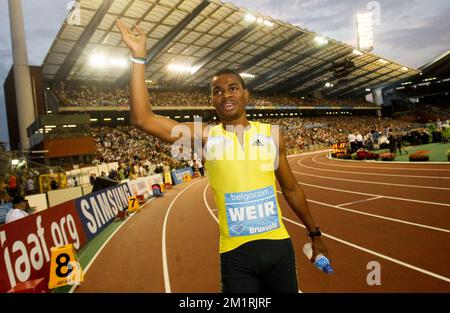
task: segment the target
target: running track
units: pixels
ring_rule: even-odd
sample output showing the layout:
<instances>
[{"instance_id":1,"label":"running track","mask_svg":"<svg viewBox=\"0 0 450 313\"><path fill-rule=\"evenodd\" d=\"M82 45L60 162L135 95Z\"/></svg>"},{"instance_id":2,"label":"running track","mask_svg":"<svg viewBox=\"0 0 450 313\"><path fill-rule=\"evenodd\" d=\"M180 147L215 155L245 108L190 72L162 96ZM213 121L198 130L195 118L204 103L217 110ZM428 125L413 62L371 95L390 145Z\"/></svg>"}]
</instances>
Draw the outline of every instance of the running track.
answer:
<instances>
[{"instance_id":1,"label":"running track","mask_svg":"<svg viewBox=\"0 0 450 313\"><path fill-rule=\"evenodd\" d=\"M317 154L291 157L289 162L295 175L306 193L312 214L324 233L323 238L329 250L335 271L334 276L328 276L315 269L302 253L302 247L307 240L305 229L279 192L279 202L282 208L285 224L292 238L296 254L299 287L302 292L450 292L450 165L396 164L365 163L328 160L323 152ZM219 292L220 285L217 212L207 178L201 178L172 188L164 197L151 200L137 213L126 220L86 268L83 285L77 287L76 292ZM381 286L369 286L365 280L370 271L367 266L372 260L381 264Z\"/></svg>"}]
</instances>

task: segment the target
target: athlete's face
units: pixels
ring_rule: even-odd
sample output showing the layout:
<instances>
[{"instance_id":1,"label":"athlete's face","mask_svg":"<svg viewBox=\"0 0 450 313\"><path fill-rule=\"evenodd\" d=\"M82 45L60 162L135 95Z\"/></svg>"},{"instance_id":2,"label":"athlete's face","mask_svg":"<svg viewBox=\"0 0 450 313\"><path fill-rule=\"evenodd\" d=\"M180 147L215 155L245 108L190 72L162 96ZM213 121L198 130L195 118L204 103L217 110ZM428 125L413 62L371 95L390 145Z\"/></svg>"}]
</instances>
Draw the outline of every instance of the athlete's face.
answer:
<instances>
[{"instance_id":1,"label":"athlete's face","mask_svg":"<svg viewBox=\"0 0 450 313\"><path fill-rule=\"evenodd\" d=\"M222 121L229 121L238 120L240 117L245 116L245 107L249 99L249 95L248 90L244 89L236 75L232 74L221 74L223 75L215 76L212 80L212 100L217 113Z\"/></svg>"}]
</instances>

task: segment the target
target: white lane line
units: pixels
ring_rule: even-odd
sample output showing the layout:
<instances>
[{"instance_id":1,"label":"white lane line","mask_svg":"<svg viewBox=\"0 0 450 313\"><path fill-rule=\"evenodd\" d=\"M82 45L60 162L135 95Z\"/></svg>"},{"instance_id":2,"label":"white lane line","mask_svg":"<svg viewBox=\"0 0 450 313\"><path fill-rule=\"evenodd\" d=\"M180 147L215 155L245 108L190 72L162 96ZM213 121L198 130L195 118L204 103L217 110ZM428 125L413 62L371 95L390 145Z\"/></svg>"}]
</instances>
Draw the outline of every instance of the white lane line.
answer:
<instances>
[{"instance_id":1,"label":"white lane line","mask_svg":"<svg viewBox=\"0 0 450 313\"><path fill-rule=\"evenodd\" d=\"M377 196L375 197L374 197L366 199L350 202L342 204L336 205L339 206L345 206L363 202L370 201L378 199L383 198L383 196Z\"/></svg>"},{"instance_id":2,"label":"white lane line","mask_svg":"<svg viewBox=\"0 0 450 313\"><path fill-rule=\"evenodd\" d=\"M357 245L322 232L322 235L343 244L362 251L376 256L408 268L421 273L450 283L450 278L437 274L419 267L414 266L410 264L391 257L385 255L369 249L367 249ZM283 216L283 219L293 224L301 227L307 229L304 225L289 219ZM204 193L204 200L205 204L209 211L211 210L207 202L205 194L206 194L206 190L209 184L205 186ZM213 217L217 220L214 215L210 212ZM276 192L281 193L281 190Z\"/></svg>"},{"instance_id":3,"label":"white lane line","mask_svg":"<svg viewBox=\"0 0 450 313\"><path fill-rule=\"evenodd\" d=\"M328 234L322 232L322 235L343 244L362 251L376 256L408 268L421 273L450 283L450 278L446 277L424 269L410 264L399 260L374 251L349 242L338 238ZM305 228L305 226L299 223L284 217L282 218L287 221L300 227Z\"/></svg>"},{"instance_id":4,"label":"white lane line","mask_svg":"<svg viewBox=\"0 0 450 313\"><path fill-rule=\"evenodd\" d=\"M167 258L166 241L166 231L168 218L170 211L173 206L173 205L180 195L198 183L202 181L203 180L200 180L188 186L179 192L171 202L165 215L163 226L162 235L162 254L163 270L164 280L165 292L167 293L171 293L170 279L169 275Z\"/></svg>"},{"instance_id":5,"label":"white lane line","mask_svg":"<svg viewBox=\"0 0 450 313\"><path fill-rule=\"evenodd\" d=\"M85 269L83 269L83 275L85 275L98 256L102 251L108 243L121 228L134 216L136 212L135 212L120 225L119 226L102 245L93 257L89 262ZM74 291L78 286L79 285L73 285L69 291L68 293L73 293ZM156 198L151 198L151 199L142 205L141 207L154 200ZM83 253L84 254L80 254L79 259L85 254Z\"/></svg>"},{"instance_id":6,"label":"white lane line","mask_svg":"<svg viewBox=\"0 0 450 313\"><path fill-rule=\"evenodd\" d=\"M209 186L209 183L205 186L203 194L204 203L212 217L216 220L217 223L219 223L218 219L217 218L212 212L218 210L212 210L208 203L207 199L206 198L206 191ZM298 292L300 293L304 293L299 289Z\"/></svg>"},{"instance_id":7,"label":"white lane line","mask_svg":"<svg viewBox=\"0 0 450 313\"><path fill-rule=\"evenodd\" d=\"M450 180L450 177L430 176L407 175L395 174L387 174L375 173L356 171L355 172L347 171L336 170L320 168L315 168L316 170L332 172L344 173L349 174L358 175L362 174L362 175L383 176L399 177L414 178L436 179L443 179ZM329 164L317 161L316 158L319 156L315 156L317 157L312 158L312 161L318 164L329 166L335 166Z\"/></svg>"},{"instance_id":8,"label":"white lane line","mask_svg":"<svg viewBox=\"0 0 450 313\"><path fill-rule=\"evenodd\" d=\"M330 152L334 150L332 149L328 149L324 150L321 150L310 152L303 153L291 155L288 155L287 158L293 158L303 156L312 155L326 152Z\"/></svg>"},{"instance_id":9,"label":"white lane line","mask_svg":"<svg viewBox=\"0 0 450 313\"><path fill-rule=\"evenodd\" d=\"M441 187L421 186L415 185L399 184L383 182L372 182L360 180L348 179L332 177L302 173L303 172L292 171L295 173L302 175L315 177L332 180L348 181L369 184L386 185L404 187L419 188L423 189L442 190L449 190L450 192L450 188L445 187ZM302 164L300 159L297 163L302 167L307 168L314 170L318 170L316 168L307 166Z\"/></svg>"},{"instance_id":10,"label":"white lane line","mask_svg":"<svg viewBox=\"0 0 450 313\"><path fill-rule=\"evenodd\" d=\"M444 206L450 207L450 204L435 202L419 200L389 196L385 195L375 194L370 193L358 192L346 190L328 187L325 187L317 185L305 183L299 181L298 183L302 185L310 186L311 187L329 190L347 193L362 195L371 196L380 196L387 199L400 200L398 201L414 202L433 205Z\"/></svg>"},{"instance_id":11,"label":"white lane line","mask_svg":"<svg viewBox=\"0 0 450 313\"><path fill-rule=\"evenodd\" d=\"M399 170L418 171L450 171L450 169L425 168L421 168L401 167L389 167L390 163L380 163L380 161L367 162L361 161L354 161L356 165L356 162L361 163L368 164L366 165L368 166L348 165L338 164L342 161L350 161L348 160L341 160L327 159L331 161L330 164L333 166L355 168L362 168L367 169L367 166L373 169ZM419 164L422 166L426 166L428 164ZM382 165L380 166L372 166L374 165Z\"/></svg>"},{"instance_id":12,"label":"white lane line","mask_svg":"<svg viewBox=\"0 0 450 313\"><path fill-rule=\"evenodd\" d=\"M337 206L317 201L308 199L308 202L316 203L317 204L334 208L340 210L346 211L357 214L364 215L380 219L387 220L395 222L414 226L428 229L442 232L446 233L450 233L450 230L441 228L439 228L427 225L410 222L403 220L388 217L369 213L350 209L346 208L343 208L341 204Z\"/></svg>"},{"instance_id":13,"label":"white lane line","mask_svg":"<svg viewBox=\"0 0 450 313\"><path fill-rule=\"evenodd\" d=\"M219 221L217 217L213 214L213 211L209 205L207 200L206 197L206 191L209 186L209 182L205 187L204 189L203 196L204 202L209 212L216 222L219 223Z\"/></svg>"}]
</instances>

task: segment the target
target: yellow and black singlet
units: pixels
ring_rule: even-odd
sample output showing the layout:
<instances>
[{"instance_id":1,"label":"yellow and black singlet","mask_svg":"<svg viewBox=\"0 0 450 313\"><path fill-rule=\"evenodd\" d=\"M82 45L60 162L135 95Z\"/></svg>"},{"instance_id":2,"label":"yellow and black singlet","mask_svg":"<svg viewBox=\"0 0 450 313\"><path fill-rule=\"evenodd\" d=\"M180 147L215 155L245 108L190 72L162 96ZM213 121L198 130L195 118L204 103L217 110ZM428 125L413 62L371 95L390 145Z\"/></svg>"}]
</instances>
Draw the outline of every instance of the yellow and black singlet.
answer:
<instances>
[{"instance_id":1,"label":"yellow and black singlet","mask_svg":"<svg viewBox=\"0 0 450 313\"><path fill-rule=\"evenodd\" d=\"M209 181L215 196L215 201L219 214L220 238L220 253L228 252L247 242L262 239L285 239L290 237L283 224L281 211L277 201L276 178L274 173L277 149L271 133L271 125L257 122L250 122L250 126L246 128L244 132L242 146L235 132L225 130L221 124L210 128L205 153L206 161L205 166L207 170Z\"/></svg>"}]
</instances>

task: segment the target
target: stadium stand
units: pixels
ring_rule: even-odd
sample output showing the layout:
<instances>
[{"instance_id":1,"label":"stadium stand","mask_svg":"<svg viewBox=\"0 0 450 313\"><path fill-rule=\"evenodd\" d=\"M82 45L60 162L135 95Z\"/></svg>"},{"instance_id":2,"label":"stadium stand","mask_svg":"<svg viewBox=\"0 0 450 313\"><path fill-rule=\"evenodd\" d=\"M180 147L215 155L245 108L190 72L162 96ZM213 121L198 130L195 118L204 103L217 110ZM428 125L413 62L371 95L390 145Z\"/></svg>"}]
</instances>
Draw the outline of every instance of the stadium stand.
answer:
<instances>
[{"instance_id":1,"label":"stadium stand","mask_svg":"<svg viewBox=\"0 0 450 313\"><path fill-rule=\"evenodd\" d=\"M334 144L340 142L346 142L349 133L361 133L366 139L371 131L378 131L383 135L390 126L392 131L404 132L416 126L415 124L397 120L395 122L370 116L326 116L328 117L296 118L279 118L257 119L255 120L279 125L286 137L289 154L297 153L320 147L329 148ZM172 168L180 168L186 166L186 160L176 160L191 154L188 150L185 155L179 153L180 146L174 149L157 139L132 126L119 126L115 128L107 127L92 128L96 144L96 155L94 163L111 162L119 162L131 167L135 164L139 167L147 165L167 164ZM129 178L129 171L127 171L125 178ZM136 170L135 173L141 173L141 170Z\"/></svg>"},{"instance_id":2,"label":"stadium stand","mask_svg":"<svg viewBox=\"0 0 450 313\"><path fill-rule=\"evenodd\" d=\"M61 83L52 89L59 101L60 107L81 107L94 109L97 107L129 107L129 88L122 89L115 87L78 85ZM362 107L379 107L375 104L365 101L350 99L320 99L290 96L288 95L264 96L254 95L251 99L249 105L258 107L269 106L294 106L298 107L307 106L329 106ZM210 106L210 96L207 92L199 90L193 91L179 91L169 90L165 91L155 90L150 90L150 100L153 106L177 106L181 107L202 106Z\"/></svg>"}]
</instances>

